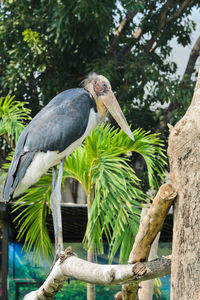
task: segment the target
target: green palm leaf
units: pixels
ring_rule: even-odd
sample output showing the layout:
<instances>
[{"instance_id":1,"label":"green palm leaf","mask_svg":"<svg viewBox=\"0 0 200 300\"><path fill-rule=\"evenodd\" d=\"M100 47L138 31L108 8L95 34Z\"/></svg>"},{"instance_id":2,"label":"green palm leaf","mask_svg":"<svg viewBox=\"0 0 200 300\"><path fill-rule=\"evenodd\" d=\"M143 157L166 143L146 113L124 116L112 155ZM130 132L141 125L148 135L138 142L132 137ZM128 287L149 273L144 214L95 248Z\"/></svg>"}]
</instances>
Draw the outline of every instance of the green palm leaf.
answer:
<instances>
[{"instance_id":1,"label":"green palm leaf","mask_svg":"<svg viewBox=\"0 0 200 300\"><path fill-rule=\"evenodd\" d=\"M142 155L146 162L147 166L150 186L153 187L157 186L157 176L163 177L163 166L165 162L165 156L162 147L163 145L156 134L152 134L148 133L143 130L135 130L133 133L135 137L135 142L131 141L123 132L112 129L109 125L97 127L85 141L85 144L77 148L71 155L66 158L63 176L63 185L66 178L73 178L79 181L83 186L88 198L88 204L92 201L92 205L90 209L88 223L84 239L85 248L89 248L92 244L99 253L103 253L103 241L104 235L109 243L110 248L109 252L111 261L120 247L120 263L127 259L133 243L134 237L137 232L139 221L141 203L148 199L141 189L140 180L136 175L134 171L129 165L130 152L134 151ZM47 204L49 200L51 187L51 176L48 174L42 177L38 183L27 191L25 195L16 203L15 210L17 210L21 207L26 209L15 220L20 228L18 238L20 239L25 235L25 242L24 247L30 252L33 246L35 261L45 255L50 256L51 245L45 223L47 211ZM25 203L20 204L21 200Z\"/></svg>"},{"instance_id":2,"label":"green palm leaf","mask_svg":"<svg viewBox=\"0 0 200 300\"><path fill-rule=\"evenodd\" d=\"M149 182L151 187L157 185L156 175L163 176L163 166L165 155L161 148L163 144L158 138L158 135L147 133L143 130L137 130L133 132L135 139L135 143L126 136L123 131L112 130L109 125L105 127L100 126L92 132L85 142L85 146L79 147L70 157L66 159L64 176L69 177L73 177L83 184L85 190L89 200L91 192L94 188L95 194L90 212L86 233L84 238L84 242L87 249L92 245L96 248L97 252L103 253L103 235L105 235L110 245L110 259L112 259L121 245L120 262L124 261L127 258L132 246L129 240L133 240L138 228L140 211L141 202L147 200L147 196L141 191L140 182L133 170L128 164L129 159L126 155L133 151L137 152L143 156L146 162L149 173Z\"/></svg>"},{"instance_id":3,"label":"green palm leaf","mask_svg":"<svg viewBox=\"0 0 200 300\"><path fill-rule=\"evenodd\" d=\"M28 103L24 102L16 101L14 100L14 96L7 95L5 98L3 97L0 98L0 135L2 135L7 134L11 144L12 147L16 142L23 129L25 128L25 121L31 119L30 114L31 110L27 108L24 106Z\"/></svg>"},{"instance_id":4,"label":"green palm leaf","mask_svg":"<svg viewBox=\"0 0 200 300\"><path fill-rule=\"evenodd\" d=\"M23 250L25 249L27 254L33 253L32 260L33 264L37 264L46 257L49 262L52 257L52 249L51 242L45 222L47 214L51 212L49 211L50 205L51 179L51 173L47 173L46 175L42 176L40 180L37 185L32 187L26 191L25 195L15 202L12 212L18 213L18 214L14 221L19 229L17 238L19 242L25 236L25 240Z\"/></svg>"}]
</instances>

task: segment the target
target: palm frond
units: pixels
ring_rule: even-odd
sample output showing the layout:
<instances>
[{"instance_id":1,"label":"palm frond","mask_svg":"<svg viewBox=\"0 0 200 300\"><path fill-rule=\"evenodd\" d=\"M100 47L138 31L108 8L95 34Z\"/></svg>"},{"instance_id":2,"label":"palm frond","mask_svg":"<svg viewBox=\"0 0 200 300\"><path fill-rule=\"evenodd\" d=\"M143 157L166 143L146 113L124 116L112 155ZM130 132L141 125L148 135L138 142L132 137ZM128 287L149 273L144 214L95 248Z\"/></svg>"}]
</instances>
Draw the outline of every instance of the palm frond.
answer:
<instances>
[{"instance_id":1,"label":"palm frond","mask_svg":"<svg viewBox=\"0 0 200 300\"><path fill-rule=\"evenodd\" d=\"M137 129L133 131L133 133L135 139L134 143L122 130L113 130L113 144L118 144L121 152L121 154L128 154L131 152L136 152L142 156L146 162L147 172L150 188L154 188L154 189L159 187L158 176L162 181L164 177L164 167L167 163L166 162L166 158L163 141L159 138L160 134L159 133L153 134L142 129Z\"/></svg>"},{"instance_id":2,"label":"palm frond","mask_svg":"<svg viewBox=\"0 0 200 300\"><path fill-rule=\"evenodd\" d=\"M134 171L129 164L130 152L135 151L144 157L147 165L150 186L156 187L157 183L156 175L162 176L165 160L165 156L163 148L163 144L158 135L142 130L135 130L133 133L135 138L135 142L131 141L122 131L114 130L109 125L97 127L84 142L86 143L75 150L71 155L66 158L63 177L63 185L66 178L70 177L79 181L82 185L89 199L92 189L95 195L89 215L88 223L84 239L84 243L87 249L93 244L99 253L103 253L103 238L106 237L110 247L109 253L111 262L118 249L120 249L120 262L124 262L128 257L138 229L141 203L149 199L143 192L140 185L141 181L136 175ZM29 253L33 247L34 251L34 258L36 262L45 255L49 257L51 252L51 245L45 222L46 215L48 210L47 203L49 201L51 186L51 176L49 172L48 174L43 176L37 184L29 189L21 199L16 203L15 210L21 208L25 210L19 214L15 220L18 224L19 228L19 238L25 237L25 242L24 246ZM25 201L19 207L17 206L21 201Z\"/></svg>"},{"instance_id":3,"label":"palm frond","mask_svg":"<svg viewBox=\"0 0 200 300\"><path fill-rule=\"evenodd\" d=\"M16 143L20 134L25 127L25 121L31 119L30 114L31 113L30 109L29 109L25 107L27 103L25 102L16 101L14 100L14 96L7 95L5 98L3 97L0 98L0 135L7 134L12 145Z\"/></svg>"},{"instance_id":4,"label":"palm frond","mask_svg":"<svg viewBox=\"0 0 200 300\"><path fill-rule=\"evenodd\" d=\"M41 177L41 178L37 185L30 188L26 191L25 195L15 202L14 207L12 211L14 213L18 212L17 216L14 220L18 229L18 234L17 238L19 241L24 238L25 238L23 249L25 249L28 256L33 250L32 260L33 264L38 264L42 261L45 256L49 262L52 257L52 250L50 238L47 229L45 222L49 207L50 207L49 203L51 188L51 172Z\"/></svg>"},{"instance_id":5,"label":"palm frond","mask_svg":"<svg viewBox=\"0 0 200 300\"><path fill-rule=\"evenodd\" d=\"M84 146L82 145L81 145L69 156L66 158L64 167L63 178L63 183L66 178L71 178L75 179L81 183L87 195L88 191L88 177L89 167L87 158L88 154Z\"/></svg>"},{"instance_id":6,"label":"palm frond","mask_svg":"<svg viewBox=\"0 0 200 300\"><path fill-rule=\"evenodd\" d=\"M88 157L92 181L92 186L95 190L95 195L92 207L89 214L89 218L86 233L84 239L85 246L88 248L93 244L99 254L103 252L103 235L105 235L110 246L110 259L112 260L120 245L121 246L120 259L121 262L125 260L131 249L132 245L130 241L134 239L139 221L140 210L137 208L142 206L141 201L146 201L147 197L142 191L140 187L140 181L137 177L134 171L128 164L128 158L121 155L125 152L122 148L122 143L113 143L113 139L118 134L115 130L111 130L109 126L104 127L106 128L99 127L86 139L85 146L87 153L91 153ZM129 243L126 242L129 237Z\"/></svg>"}]
</instances>

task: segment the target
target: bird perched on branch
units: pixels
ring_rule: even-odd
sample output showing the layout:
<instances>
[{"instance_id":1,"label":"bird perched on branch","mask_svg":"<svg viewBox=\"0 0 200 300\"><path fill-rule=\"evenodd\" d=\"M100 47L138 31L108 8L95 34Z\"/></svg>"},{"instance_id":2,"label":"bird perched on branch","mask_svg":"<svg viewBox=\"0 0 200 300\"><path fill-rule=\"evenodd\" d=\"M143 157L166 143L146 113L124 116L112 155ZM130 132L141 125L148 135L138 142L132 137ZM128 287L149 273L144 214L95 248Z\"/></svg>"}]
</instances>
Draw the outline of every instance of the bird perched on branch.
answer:
<instances>
[{"instance_id":1,"label":"bird perched on branch","mask_svg":"<svg viewBox=\"0 0 200 300\"><path fill-rule=\"evenodd\" d=\"M75 88L64 91L55 97L36 115L20 135L7 177L4 187L3 195L4 201L9 202L12 198L21 194L28 188L39 180L39 179L49 168L53 167L52 185L52 189L50 201L54 224L55 244L58 253L62 250L63 246L62 235L62 227L60 206L61 200L61 184L65 157L71 154L83 141L90 133L105 117L109 111L119 125L130 138L134 140L132 133L111 88L109 81L104 76L93 73L86 78L83 82L83 88ZM60 162L60 168L56 179L56 167Z\"/></svg>"}]
</instances>

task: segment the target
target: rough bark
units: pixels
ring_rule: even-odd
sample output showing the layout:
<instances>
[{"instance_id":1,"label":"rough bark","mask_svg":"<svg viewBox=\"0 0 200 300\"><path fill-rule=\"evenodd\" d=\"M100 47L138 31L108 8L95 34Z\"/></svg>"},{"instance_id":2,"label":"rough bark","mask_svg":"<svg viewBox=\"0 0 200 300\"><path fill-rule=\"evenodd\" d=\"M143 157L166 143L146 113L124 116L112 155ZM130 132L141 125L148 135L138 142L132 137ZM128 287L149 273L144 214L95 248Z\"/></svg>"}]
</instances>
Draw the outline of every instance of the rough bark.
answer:
<instances>
[{"instance_id":1,"label":"rough bark","mask_svg":"<svg viewBox=\"0 0 200 300\"><path fill-rule=\"evenodd\" d=\"M134 245L129 257L129 264L134 264L132 263L147 261L152 243L160 230L161 230L163 223L171 205L175 198L176 194L170 184L163 184L160 188L150 208L146 217L141 224L137 235L135 239ZM123 300L136 300L138 292L138 286L130 284L123 286Z\"/></svg>"},{"instance_id":2,"label":"rough bark","mask_svg":"<svg viewBox=\"0 0 200 300\"><path fill-rule=\"evenodd\" d=\"M143 280L148 280L157 277L166 275L170 273L171 265L171 261L170 257L162 257L150 262L141 263L137 263L132 265L100 265L83 260L79 258L72 253L71 247L68 247L65 252L58 261L57 261L48 277L44 283L39 289L28 294L24 298L24 300L46 300L52 299L56 294L62 287L64 282L70 277L71 277L90 283L94 284L107 285L120 285L124 283L133 282L138 283Z\"/></svg>"},{"instance_id":3,"label":"rough bark","mask_svg":"<svg viewBox=\"0 0 200 300\"><path fill-rule=\"evenodd\" d=\"M200 300L200 235L199 231L200 227L200 170L199 166L200 164L200 92L200 71L198 78L193 98L191 104L183 118L178 122L174 128L172 126L169 138L168 154L170 162L170 167L173 186L178 193L174 208L173 248L171 284L171 300L187 300L189 299Z\"/></svg>"}]
</instances>

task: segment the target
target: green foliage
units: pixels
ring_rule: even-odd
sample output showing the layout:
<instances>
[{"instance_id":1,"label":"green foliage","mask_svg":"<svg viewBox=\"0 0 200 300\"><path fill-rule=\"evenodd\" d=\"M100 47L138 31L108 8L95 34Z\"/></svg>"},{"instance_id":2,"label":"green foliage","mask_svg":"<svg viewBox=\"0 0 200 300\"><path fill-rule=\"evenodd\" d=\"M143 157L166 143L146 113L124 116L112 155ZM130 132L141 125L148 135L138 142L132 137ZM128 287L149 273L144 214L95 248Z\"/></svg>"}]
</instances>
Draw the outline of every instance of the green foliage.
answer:
<instances>
[{"instance_id":1,"label":"green foliage","mask_svg":"<svg viewBox=\"0 0 200 300\"><path fill-rule=\"evenodd\" d=\"M0 100L0 136L6 135L10 144L13 148L17 141L19 136L25 127L25 123L26 121L31 119L30 114L30 109L26 108L27 102L22 102L14 100L14 96L7 95L6 97L1 97Z\"/></svg>"},{"instance_id":2,"label":"green foliage","mask_svg":"<svg viewBox=\"0 0 200 300\"><path fill-rule=\"evenodd\" d=\"M127 259L132 246L130 241L134 242L134 237L137 232L140 212L139 208L142 201L147 201L147 197L141 189L140 182L134 171L129 165L130 153L135 151L144 157L147 164L149 176L149 182L151 186L156 186L157 182L155 175L163 177L163 165L165 156L162 147L163 145L156 134L151 134L141 130L134 130L135 142L129 139L123 131L116 131L108 125L104 128L101 126L97 127L86 139L84 144L77 148L71 155L66 158L63 177L63 185L66 178L73 178L79 181L83 186L88 197L88 204L90 208L89 218L84 240L86 248L93 244L98 252L103 253L103 236L105 235L110 246L110 262L120 247L120 263ZM18 200L15 206L15 211L25 207L24 212L20 212L16 219L19 230L18 239L25 237L25 247L29 254L33 245L34 247L34 261L38 263L38 259L42 259L44 255L50 256L50 242L46 228L45 219L47 211L46 202L49 202L51 187L51 174L49 173L41 177L39 182L28 190L23 197ZM18 205L21 201L25 202L21 205Z\"/></svg>"},{"instance_id":3,"label":"green foliage","mask_svg":"<svg viewBox=\"0 0 200 300\"><path fill-rule=\"evenodd\" d=\"M88 183L89 189L93 190L95 195L90 212L88 224L84 241L88 249L92 242L99 252L103 252L103 234L105 234L110 246L110 262L120 247L120 262L124 262L128 257L132 246L129 240L133 241L138 228L139 221L141 201L147 201L147 196L142 192L139 180L136 175L133 169L129 166L128 162L130 159L126 156L133 152L137 152L144 157L147 164L150 185L155 187L156 179L154 172L158 176L164 174L162 169L164 158L163 150L160 147L161 143L155 135L151 135L141 130L132 131L136 141L134 143L122 130L118 132L107 126L105 128L99 127L88 137L85 143L86 152L91 155L88 159L89 171L89 178L92 181ZM90 198L91 190L87 193ZM157 148L156 144L160 144Z\"/></svg>"},{"instance_id":4,"label":"green foliage","mask_svg":"<svg viewBox=\"0 0 200 300\"><path fill-rule=\"evenodd\" d=\"M154 283L154 287L153 292L154 296L156 299L160 299L161 295L161 293L160 289L162 286L162 284L160 278L156 278Z\"/></svg>"},{"instance_id":5,"label":"green foliage","mask_svg":"<svg viewBox=\"0 0 200 300\"><path fill-rule=\"evenodd\" d=\"M66 281L62 289L63 290L58 292L54 298L56 300L62 300L60 299L67 300L85 300L87 297L86 293L87 289L86 283L74 280L71 280L69 285ZM113 300L114 295L120 290L120 286L98 286L97 284L96 289L96 298L99 300ZM35 284L31 283L27 283L23 285L21 284L19 287L19 293L20 295L19 300L22 300L26 294L37 289L38 289L41 284L42 283ZM15 299L16 295L16 287L14 282L10 280L9 285L9 299ZM44 277L43 280L45 279Z\"/></svg>"},{"instance_id":6,"label":"green foliage","mask_svg":"<svg viewBox=\"0 0 200 300\"><path fill-rule=\"evenodd\" d=\"M45 256L49 260L52 256L51 240L50 239L45 222L47 213L49 212L50 191L51 183L51 175L49 173L41 178L38 185L27 190L27 193L18 200L16 201L12 212L18 211L17 217L14 220L14 221L19 229L17 239L20 241L25 235L25 240L23 249L25 249L28 257L33 249L33 263L39 263Z\"/></svg>"},{"instance_id":7,"label":"green foliage","mask_svg":"<svg viewBox=\"0 0 200 300\"><path fill-rule=\"evenodd\" d=\"M41 48L40 50L41 44L39 39L39 35L36 31L32 31L31 29L27 29L21 34L25 37L22 39L26 42L27 42L28 45L34 54L35 51L36 55L38 54L41 54L42 52Z\"/></svg>"},{"instance_id":8,"label":"green foliage","mask_svg":"<svg viewBox=\"0 0 200 300\"><path fill-rule=\"evenodd\" d=\"M183 0L172 1L167 8L165 16L161 15L166 2L160 1L118 1L110 0L97 2L93 0L83 1L66 0L56 1L35 1L31 0L25 1L7 1L0 5L0 69L4 71L0 75L0 92L4 95L15 93L17 99L28 101L33 115L54 96L65 89L78 86L83 78L92 71L103 74L109 78L127 118L130 123L134 122L134 127L153 131L161 119L164 112L162 105L169 103L173 100L175 95L182 108L178 109L176 104L175 112L178 118L183 114L188 104L185 97L192 89L192 85L180 85L180 79L175 74L177 66L170 58L171 50L170 41L175 38L179 44L185 46L190 44L191 32L195 29L195 24L191 19L191 13L193 8L199 9L199 1L195 0L187 4L182 11ZM116 31L122 19L135 11L135 17L128 19L126 25L117 36ZM136 39L132 37L141 28L141 32ZM151 38L155 39L151 47ZM165 22L171 18L171 22ZM153 109L156 104L157 110Z\"/></svg>"}]
</instances>

